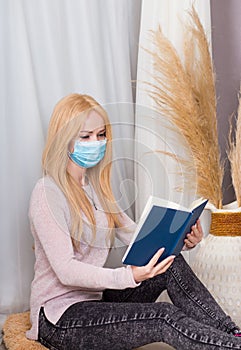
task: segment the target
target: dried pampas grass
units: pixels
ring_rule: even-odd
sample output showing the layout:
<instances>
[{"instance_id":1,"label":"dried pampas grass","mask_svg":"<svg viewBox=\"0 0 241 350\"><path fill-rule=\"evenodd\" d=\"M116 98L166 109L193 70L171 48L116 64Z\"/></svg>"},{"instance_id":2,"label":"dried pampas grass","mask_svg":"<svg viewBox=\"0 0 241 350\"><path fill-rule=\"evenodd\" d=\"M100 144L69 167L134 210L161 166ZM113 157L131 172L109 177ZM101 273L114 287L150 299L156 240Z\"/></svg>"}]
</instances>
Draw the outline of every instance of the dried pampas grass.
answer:
<instances>
[{"instance_id":1,"label":"dried pampas grass","mask_svg":"<svg viewBox=\"0 0 241 350\"><path fill-rule=\"evenodd\" d=\"M231 170L232 181L237 201L239 208L241 205L241 179L240 175L241 171L241 90L240 88L239 99L239 104L237 116L236 121L236 131L234 132L233 128L230 121L229 145L228 158L230 162Z\"/></svg>"},{"instance_id":2,"label":"dried pampas grass","mask_svg":"<svg viewBox=\"0 0 241 350\"><path fill-rule=\"evenodd\" d=\"M163 34L160 27L156 31L152 31L152 36L154 47L154 51L148 51L151 55L153 60L154 70L153 83L147 83L151 88L149 93L156 103L157 109L161 116L169 119L177 128L184 137L187 143L188 151L192 156L190 160L181 161L186 166L185 176L191 176L189 183L195 182L193 175L196 171L197 191L198 195L209 199L210 202L218 208L222 208L222 192L223 166L221 165L219 152L216 119L216 104L215 85L212 64L212 60L209 52L209 48L205 33L197 14L193 7L190 16L191 21L187 28L189 33L186 38L183 64L176 50L170 42ZM190 171L190 169L195 169L195 171Z\"/></svg>"}]
</instances>

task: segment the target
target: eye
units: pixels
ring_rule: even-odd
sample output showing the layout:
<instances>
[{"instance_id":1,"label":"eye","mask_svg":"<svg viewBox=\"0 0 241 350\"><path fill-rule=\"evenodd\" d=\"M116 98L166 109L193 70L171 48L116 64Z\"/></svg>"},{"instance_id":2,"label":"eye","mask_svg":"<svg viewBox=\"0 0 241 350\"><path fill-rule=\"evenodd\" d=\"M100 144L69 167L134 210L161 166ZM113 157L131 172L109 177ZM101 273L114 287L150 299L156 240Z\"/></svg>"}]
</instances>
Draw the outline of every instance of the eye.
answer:
<instances>
[{"instance_id":1,"label":"eye","mask_svg":"<svg viewBox=\"0 0 241 350\"><path fill-rule=\"evenodd\" d=\"M101 138L105 138L106 136L106 132L103 132L97 135L99 136L97 137Z\"/></svg>"},{"instance_id":2,"label":"eye","mask_svg":"<svg viewBox=\"0 0 241 350\"><path fill-rule=\"evenodd\" d=\"M88 139L89 137L89 135L85 135L81 136L80 134L79 138L82 139Z\"/></svg>"}]
</instances>

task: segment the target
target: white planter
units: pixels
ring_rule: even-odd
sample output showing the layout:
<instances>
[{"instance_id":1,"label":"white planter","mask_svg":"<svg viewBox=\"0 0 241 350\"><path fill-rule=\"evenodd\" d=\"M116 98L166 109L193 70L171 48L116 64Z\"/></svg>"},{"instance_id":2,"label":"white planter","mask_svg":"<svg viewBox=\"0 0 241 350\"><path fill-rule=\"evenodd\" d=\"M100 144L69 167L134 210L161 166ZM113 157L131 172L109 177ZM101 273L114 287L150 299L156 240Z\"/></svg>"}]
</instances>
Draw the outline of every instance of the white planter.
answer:
<instances>
[{"instance_id":1,"label":"white planter","mask_svg":"<svg viewBox=\"0 0 241 350\"><path fill-rule=\"evenodd\" d=\"M241 207L237 208L237 203L235 202L226 206L220 210L210 206L211 213L211 224L209 233L203 241L191 264L194 271L200 279L206 286L227 314L241 327Z\"/></svg>"}]
</instances>

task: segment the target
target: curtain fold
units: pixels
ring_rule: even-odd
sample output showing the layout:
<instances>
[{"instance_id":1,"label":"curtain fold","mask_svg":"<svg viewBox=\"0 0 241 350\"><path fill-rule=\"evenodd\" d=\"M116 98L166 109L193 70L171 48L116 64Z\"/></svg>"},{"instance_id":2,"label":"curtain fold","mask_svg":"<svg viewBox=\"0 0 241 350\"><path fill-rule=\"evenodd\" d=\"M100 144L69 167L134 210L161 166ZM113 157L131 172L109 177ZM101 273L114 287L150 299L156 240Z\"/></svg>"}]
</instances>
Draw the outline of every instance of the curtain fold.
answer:
<instances>
[{"instance_id":1,"label":"curtain fold","mask_svg":"<svg viewBox=\"0 0 241 350\"><path fill-rule=\"evenodd\" d=\"M82 0L43 0L39 1L25 0L0 0L0 61L1 83L0 88L1 110L1 127L0 131L1 153L1 170L0 175L1 193L0 206L1 210L0 281L0 325L2 325L7 314L27 310L29 306L30 284L33 276L34 256L28 220L28 210L30 194L37 179L41 176L41 156L49 120L54 106L59 99L72 92L90 94L110 112L110 119L115 124L114 135L116 140L122 141L123 137L133 139L134 129L133 86L132 81L136 79L135 63L137 55L141 2L137 0L131 1L94 0L90 1ZM127 144L120 147L118 142L114 142L115 154L125 161L114 163L114 178L113 182L116 193L124 190L119 188L118 183L124 184L126 178L133 182L133 164L129 164ZM121 203L131 217L134 209L127 204L128 198L121 197ZM124 131L119 122L123 121L127 125Z\"/></svg>"},{"instance_id":2,"label":"curtain fold","mask_svg":"<svg viewBox=\"0 0 241 350\"><path fill-rule=\"evenodd\" d=\"M164 34L172 43L182 58L183 28L188 12L191 8L193 1L189 0L182 1L176 0L143 0L142 5L142 12L140 34L140 46L138 58L137 89L137 97L136 102L137 106L136 121L136 130L135 137L137 165L135 171L138 193L138 198L136 208L136 218L140 216L148 197L150 194L181 203L183 205L188 205L191 197L193 200L193 193L186 191L185 179L183 175L181 166L175 163L173 159L155 150L180 154L180 144L175 135L168 127L168 122L160 123L160 117L155 111L155 106L153 100L149 97L148 92L151 88L146 83L152 84L153 80L152 75L155 74L151 61L151 56L147 53L145 49L152 51L153 47L150 35L150 30L156 30L160 24ZM211 35L210 12L210 4L209 0L197 0L194 4L203 25L208 35ZM179 192L174 189L182 187L185 191Z\"/></svg>"}]
</instances>

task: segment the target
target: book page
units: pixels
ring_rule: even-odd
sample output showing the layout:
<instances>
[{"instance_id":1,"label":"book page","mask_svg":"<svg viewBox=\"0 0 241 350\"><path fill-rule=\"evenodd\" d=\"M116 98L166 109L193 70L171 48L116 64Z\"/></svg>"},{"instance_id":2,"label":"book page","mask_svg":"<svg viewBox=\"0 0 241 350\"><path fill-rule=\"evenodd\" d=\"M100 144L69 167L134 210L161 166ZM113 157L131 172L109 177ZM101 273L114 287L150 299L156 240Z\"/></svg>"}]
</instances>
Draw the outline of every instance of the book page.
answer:
<instances>
[{"instance_id":1,"label":"book page","mask_svg":"<svg viewBox=\"0 0 241 350\"><path fill-rule=\"evenodd\" d=\"M150 201L152 205L154 205L167 208L189 212L191 211L190 208L188 208L178 203L173 202L169 200L163 199L156 197L152 196L148 199L152 198L151 199Z\"/></svg>"},{"instance_id":2,"label":"book page","mask_svg":"<svg viewBox=\"0 0 241 350\"><path fill-rule=\"evenodd\" d=\"M189 211L193 211L193 209L197 208L199 206L206 201L207 201L207 200L203 198L201 198L194 200L190 205L189 209L191 210Z\"/></svg>"}]
</instances>

